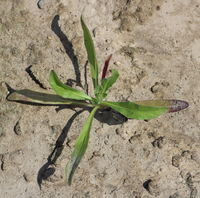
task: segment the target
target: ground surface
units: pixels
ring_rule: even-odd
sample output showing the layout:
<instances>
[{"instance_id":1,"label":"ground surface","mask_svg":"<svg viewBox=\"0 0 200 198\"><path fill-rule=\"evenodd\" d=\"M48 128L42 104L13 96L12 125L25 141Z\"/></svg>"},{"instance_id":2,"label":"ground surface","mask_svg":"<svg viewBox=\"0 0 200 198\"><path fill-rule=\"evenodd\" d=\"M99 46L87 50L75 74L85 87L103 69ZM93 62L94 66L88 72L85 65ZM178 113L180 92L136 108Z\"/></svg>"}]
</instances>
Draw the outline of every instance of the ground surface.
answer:
<instances>
[{"instance_id":1,"label":"ground surface","mask_svg":"<svg viewBox=\"0 0 200 198\"><path fill-rule=\"evenodd\" d=\"M200 74L200 0L194 0L91 0L46 0L40 1L40 10L36 0L0 0L0 155L0 197L7 198L58 198L70 197L77 198L168 198L200 198L200 88L199 84ZM55 107L32 106L9 102L5 99L7 92L4 81L17 89L28 88L41 91L42 87L51 92L48 82L49 70L54 69L64 81L68 80L75 87L86 87L84 66L86 62L86 56L80 23L80 16L82 12L86 22L95 35L95 43L99 63L103 63L106 57L112 53L111 67L120 71L120 78L112 90L108 99L118 101L167 98L183 99L189 102L190 107L178 113L164 115L156 119L147 122L143 121L129 120L123 124L110 126L95 119L93 123L89 147L75 175L72 186L66 186L63 175L65 166L70 157L75 140L88 114L87 110L80 114L70 109L63 109L56 113ZM53 165L46 160L55 147L55 143L62 131L64 137L68 131L62 152L58 156ZM30 77L34 75L41 82L40 86ZM41 191L38 184L41 184Z\"/></svg>"}]
</instances>

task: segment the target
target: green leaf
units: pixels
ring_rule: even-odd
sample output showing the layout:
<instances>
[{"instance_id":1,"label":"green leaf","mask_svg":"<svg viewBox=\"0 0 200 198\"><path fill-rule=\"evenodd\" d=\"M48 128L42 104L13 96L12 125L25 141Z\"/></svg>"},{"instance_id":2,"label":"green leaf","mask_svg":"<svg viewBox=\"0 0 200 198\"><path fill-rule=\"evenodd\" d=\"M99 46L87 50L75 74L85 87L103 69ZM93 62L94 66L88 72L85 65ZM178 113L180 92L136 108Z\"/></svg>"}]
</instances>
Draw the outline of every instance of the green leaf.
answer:
<instances>
[{"instance_id":1,"label":"green leaf","mask_svg":"<svg viewBox=\"0 0 200 198\"><path fill-rule=\"evenodd\" d=\"M113 84L115 83L119 76L119 74L117 70L112 70L112 75L110 77L106 78L103 79L101 84L102 88L102 93L106 93L109 88L112 87Z\"/></svg>"},{"instance_id":2,"label":"green leaf","mask_svg":"<svg viewBox=\"0 0 200 198\"><path fill-rule=\"evenodd\" d=\"M83 18L81 15L81 23L83 31L84 37L84 41L85 47L87 52L88 60L90 64L91 75L92 77L94 87L95 89L98 84L98 66L96 56L96 54L93 41L89 30L84 21L83 22Z\"/></svg>"},{"instance_id":3,"label":"green leaf","mask_svg":"<svg viewBox=\"0 0 200 198\"><path fill-rule=\"evenodd\" d=\"M18 102L23 102L40 104L49 105L60 105L64 104L69 105L75 104L76 105L82 105L87 106L91 104L80 102L75 100L71 100L63 98L57 95L53 94L44 93L30 90L29 89L17 90L12 89L10 93L8 95L6 100Z\"/></svg>"},{"instance_id":4,"label":"green leaf","mask_svg":"<svg viewBox=\"0 0 200 198\"><path fill-rule=\"evenodd\" d=\"M181 100L172 99L170 100L151 100L137 101L134 103L141 105L155 107L164 107L168 108L169 112L169 113L174 112L176 112L184 109L188 107L189 106L188 102Z\"/></svg>"},{"instance_id":5,"label":"green leaf","mask_svg":"<svg viewBox=\"0 0 200 198\"><path fill-rule=\"evenodd\" d=\"M90 131L92 123L93 118L95 114L95 113L99 107L97 105L91 112L85 123L77 140L76 141L74 150L72 154L71 159L67 165L66 168L66 176L68 184L70 185L72 180L73 175L81 160L87 148L89 139Z\"/></svg>"},{"instance_id":6,"label":"green leaf","mask_svg":"<svg viewBox=\"0 0 200 198\"><path fill-rule=\"evenodd\" d=\"M101 102L103 99L104 98L107 96L107 93L106 93L109 88L112 87L113 84L115 83L119 76L119 74L117 70L112 70L112 75L110 77L106 78L103 79L101 83L101 85L97 86L95 90L95 95L98 99Z\"/></svg>"},{"instance_id":7,"label":"green leaf","mask_svg":"<svg viewBox=\"0 0 200 198\"><path fill-rule=\"evenodd\" d=\"M49 82L53 90L60 96L64 98L66 98L78 100L92 100L92 98L83 92L79 90L78 90L66 85L60 81L58 77L54 71L53 70L51 72L50 71Z\"/></svg>"},{"instance_id":8,"label":"green leaf","mask_svg":"<svg viewBox=\"0 0 200 198\"><path fill-rule=\"evenodd\" d=\"M165 106L155 105L157 104L150 106L149 104L149 106L138 104L131 102L112 102L106 101L102 103L103 105L108 106L117 111L128 118L131 118L141 120L150 119L155 118L169 111L169 106Z\"/></svg>"}]
</instances>

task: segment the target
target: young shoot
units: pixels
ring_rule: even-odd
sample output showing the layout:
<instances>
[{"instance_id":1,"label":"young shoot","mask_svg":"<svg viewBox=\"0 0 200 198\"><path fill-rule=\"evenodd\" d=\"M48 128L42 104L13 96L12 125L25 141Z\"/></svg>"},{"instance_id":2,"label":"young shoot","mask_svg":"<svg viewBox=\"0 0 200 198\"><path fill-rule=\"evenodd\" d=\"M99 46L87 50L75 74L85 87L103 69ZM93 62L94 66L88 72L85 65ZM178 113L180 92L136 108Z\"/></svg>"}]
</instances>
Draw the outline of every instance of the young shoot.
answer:
<instances>
[{"instance_id":1,"label":"young shoot","mask_svg":"<svg viewBox=\"0 0 200 198\"><path fill-rule=\"evenodd\" d=\"M119 74L117 70L112 70L110 76L107 76L107 72L110 60L112 56L111 54L105 62L101 75L101 79L99 79L99 69L94 45L92 37L89 30L81 16L81 24L83 32L84 42L87 54L87 58L90 66L90 72L92 80L94 92L95 97L91 97L83 91L73 88L63 83L59 78L55 71L51 70L49 77L49 82L51 87L55 92L55 94L43 93L38 92L27 89L19 90L15 90L10 88L10 92L7 98L10 101L14 101L24 103L50 105L75 105L84 107L91 108L88 118L87 118L78 138L76 140L73 152L72 152L70 161L67 164L65 170L66 179L68 184L71 184L74 173L85 153L88 145L92 123L96 111L101 109L110 108L118 112L124 116L129 119L146 120L156 118L161 115L166 113L179 111L188 107L188 103L184 101L180 100L149 100L129 102L121 102L107 101L106 97L112 87L119 77Z\"/></svg>"}]
</instances>

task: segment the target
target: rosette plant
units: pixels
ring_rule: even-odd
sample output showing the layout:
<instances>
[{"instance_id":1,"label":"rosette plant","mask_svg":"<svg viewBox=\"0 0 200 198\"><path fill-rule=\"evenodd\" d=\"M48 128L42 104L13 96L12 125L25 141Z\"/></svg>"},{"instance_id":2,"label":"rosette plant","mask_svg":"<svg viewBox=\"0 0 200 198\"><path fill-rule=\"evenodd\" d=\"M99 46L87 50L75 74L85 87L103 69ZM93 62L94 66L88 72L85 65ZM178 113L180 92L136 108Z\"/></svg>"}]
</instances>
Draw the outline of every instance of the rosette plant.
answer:
<instances>
[{"instance_id":1,"label":"rosette plant","mask_svg":"<svg viewBox=\"0 0 200 198\"><path fill-rule=\"evenodd\" d=\"M41 104L54 105L76 105L91 108L90 114L86 120L78 138L75 143L74 149L71 155L71 159L66 166L66 178L69 185L71 184L74 173L85 153L88 145L90 134L91 127L94 116L96 111L102 109L110 108L126 117L128 119L145 120L156 118L161 115L170 112L175 112L184 109L188 107L188 103L184 101L180 100L149 100L129 102L119 102L107 101L106 98L109 90L117 80L119 76L118 70L112 70L111 75L107 78L107 73L109 62L111 58L111 54L105 62L102 72L101 79L99 79L99 69L94 44L90 32L84 21L81 16L81 24L83 32L84 38L84 42L90 67L91 76L94 90L94 96L88 96L85 92L71 87L65 84L60 80L55 71L51 70L49 77L49 82L52 88L56 94L41 93L27 89L19 90L13 90L8 94L7 99L11 101Z\"/></svg>"}]
</instances>

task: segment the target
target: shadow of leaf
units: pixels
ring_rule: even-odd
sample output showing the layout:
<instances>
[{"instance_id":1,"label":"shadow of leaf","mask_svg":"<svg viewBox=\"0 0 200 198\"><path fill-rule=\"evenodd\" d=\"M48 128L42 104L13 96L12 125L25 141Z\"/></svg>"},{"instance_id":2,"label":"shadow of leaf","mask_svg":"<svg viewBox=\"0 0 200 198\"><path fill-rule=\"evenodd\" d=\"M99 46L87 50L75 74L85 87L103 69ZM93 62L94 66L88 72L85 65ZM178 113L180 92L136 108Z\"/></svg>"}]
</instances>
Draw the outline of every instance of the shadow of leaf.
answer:
<instances>
[{"instance_id":1,"label":"shadow of leaf","mask_svg":"<svg viewBox=\"0 0 200 198\"><path fill-rule=\"evenodd\" d=\"M104 123L105 123L109 125L115 125L122 124L128 120L129 119L118 112L110 108L108 108L106 109L98 110L95 115L95 119L96 119L101 122Z\"/></svg>"},{"instance_id":2,"label":"shadow of leaf","mask_svg":"<svg viewBox=\"0 0 200 198\"><path fill-rule=\"evenodd\" d=\"M64 34L59 26L58 22L60 18L59 14L58 16L57 14L53 19L51 24L51 28L53 32L57 35L64 48L66 53L69 57L73 65L76 77L76 82L78 86L83 87L81 83L81 74L79 68L78 60L74 52L73 46L71 42L69 41L68 37Z\"/></svg>"},{"instance_id":3,"label":"shadow of leaf","mask_svg":"<svg viewBox=\"0 0 200 198\"><path fill-rule=\"evenodd\" d=\"M70 118L65 126L62 130L62 132L58 138L57 140L54 148L50 155L48 156L47 161L40 169L38 172L37 181L38 184L41 190L41 185L43 180L45 180L50 176L54 174L55 170L56 169L49 167L52 165L53 165L61 154L64 147L63 145L66 138L68 134L68 132L74 120L78 115L84 111L84 109L73 114L71 118Z\"/></svg>"}]
</instances>

